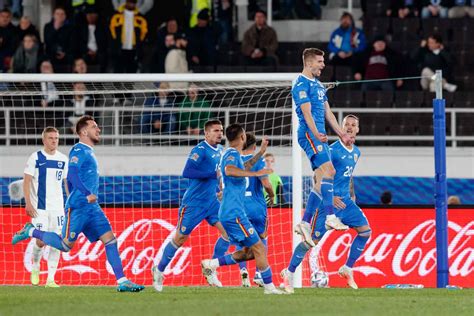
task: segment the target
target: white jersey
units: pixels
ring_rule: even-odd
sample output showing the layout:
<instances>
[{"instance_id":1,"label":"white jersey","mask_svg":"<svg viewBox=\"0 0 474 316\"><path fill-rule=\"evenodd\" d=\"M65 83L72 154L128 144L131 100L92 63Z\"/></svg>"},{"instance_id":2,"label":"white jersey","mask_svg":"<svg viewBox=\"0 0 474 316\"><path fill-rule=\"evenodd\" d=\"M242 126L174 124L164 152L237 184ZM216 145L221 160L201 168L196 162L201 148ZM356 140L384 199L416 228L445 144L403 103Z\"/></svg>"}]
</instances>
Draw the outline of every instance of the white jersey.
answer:
<instances>
[{"instance_id":1,"label":"white jersey","mask_svg":"<svg viewBox=\"0 0 474 316\"><path fill-rule=\"evenodd\" d=\"M32 176L32 180L30 188L30 197L32 205L38 210L47 210L49 211L64 210L63 185L63 179L67 178L68 168L68 157L57 150L54 155L49 155L43 150L33 153L29 158L24 173Z\"/></svg>"}]
</instances>

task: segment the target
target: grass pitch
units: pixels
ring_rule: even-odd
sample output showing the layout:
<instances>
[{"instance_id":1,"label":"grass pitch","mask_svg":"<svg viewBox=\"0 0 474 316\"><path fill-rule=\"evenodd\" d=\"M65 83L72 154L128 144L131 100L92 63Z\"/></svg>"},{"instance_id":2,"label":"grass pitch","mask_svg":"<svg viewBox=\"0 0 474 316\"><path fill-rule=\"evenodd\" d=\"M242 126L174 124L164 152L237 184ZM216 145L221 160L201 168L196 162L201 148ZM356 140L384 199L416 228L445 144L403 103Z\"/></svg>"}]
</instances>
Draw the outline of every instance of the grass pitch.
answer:
<instances>
[{"instance_id":1,"label":"grass pitch","mask_svg":"<svg viewBox=\"0 0 474 316\"><path fill-rule=\"evenodd\" d=\"M0 315L130 315L134 316L153 315L283 315L384 315L474 315L474 289L455 290L435 289L406 290L384 289L297 289L295 295L263 295L263 290L258 288L245 289L241 288L230 288L166 287L162 293L158 293L151 287L140 293L117 293L113 287L62 287L58 289L47 289L42 287L20 286L0 286Z\"/></svg>"}]
</instances>

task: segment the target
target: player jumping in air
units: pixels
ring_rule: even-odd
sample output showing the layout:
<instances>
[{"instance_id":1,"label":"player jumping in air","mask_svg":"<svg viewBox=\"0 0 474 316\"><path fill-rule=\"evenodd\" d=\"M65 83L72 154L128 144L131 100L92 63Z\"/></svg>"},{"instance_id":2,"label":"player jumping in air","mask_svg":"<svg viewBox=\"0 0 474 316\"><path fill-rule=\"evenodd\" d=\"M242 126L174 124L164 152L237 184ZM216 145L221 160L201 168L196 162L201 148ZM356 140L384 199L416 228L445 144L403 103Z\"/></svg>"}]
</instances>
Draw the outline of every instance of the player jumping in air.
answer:
<instances>
[{"instance_id":1,"label":"player jumping in air","mask_svg":"<svg viewBox=\"0 0 474 316\"><path fill-rule=\"evenodd\" d=\"M230 148L225 151L221 160L220 168L223 179L223 197L221 206L219 210L219 219L226 231L231 242L243 248L231 254L213 259L206 259L201 262L203 274L207 279L214 274L217 267L225 265L229 265L236 264L241 261L256 260L256 265L260 272L264 285L264 294L283 294L283 291L277 290L272 281L272 273L267 259L265 247L260 238L256 230L249 220L245 210L245 205L246 177L261 177L269 174L273 171L269 169L262 169L258 171L250 171L251 166L260 159L267 145L267 141L263 139L262 148L259 153L249 160L246 168L244 165L241 155L244 146L246 142L246 135L242 126L238 124L232 124L226 128L226 137L230 144Z\"/></svg>"},{"instance_id":2,"label":"player jumping in air","mask_svg":"<svg viewBox=\"0 0 474 316\"><path fill-rule=\"evenodd\" d=\"M311 246L315 246L311 237L310 222L321 199L326 216L326 226L331 229L342 230L347 229L334 214L333 199L333 179L336 172L331 161L325 126L325 119L344 144L350 145L352 139L340 127L330 108L326 94L326 89L317 78L325 67L324 60L324 52L315 48L308 48L303 51L303 60L304 68L301 74L294 80L292 88L292 96L296 106L296 112L299 119L298 142L310 161L314 174L315 183L307 202L302 222L295 227L295 231L303 236L304 240ZM321 186L317 185L316 178L319 173L322 177Z\"/></svg>"},{"instance_id":3,"label":"player jumping in air","mask_svg":"<svg viewBox=\"0 0 474 316\"><path fill-rule=\"evenodd\" d=\"M68 171L68 157L58 151L59 139L59 131L53 127L46 127L42 133L43 149L30 155L24 173L23 190L26 203L26 214L32 218L32 223L38 230L52 232L59 234L61 232L64 220L63 182L67 193L67 184L66 179ZM39 285L40 261L43 249L45 245L41 240L37 239L33 245L32 254L33 264L31 272L31 281L32 285ZM60 257L60 251L54 248L50 248L48 259L48 275L45 287L60 287L56 283L54 279Z\"/></svg>"},{"instance_id":4,"label":"player jumping in air","mask_svg":"<svg viewBox=\"0 0 474 316\"><path fill-rule=\"evenodd\" d=\"M100 140L100 128L91 116L83 115L76 124L76 132L79 136L79 142L73 146L69 154L69 166L68 181L72 188L71 193L66 202L66 219L62 231L62 236L54 232L45 232L37 229L30 223L25 224L22 230L13 235L12 245L31 237L41 240L46 244L64 252L71 251L80 233L84 233L90 242L101 240L105 246L107 259L113 270L118 283L117 292L138 292L143 290L144 286L135 284L127 279L124 275L122 264L118 250L117 241L107 218L103 212L97 200L99 181L98 165L93 148Z\"/></svg>"},{"instance_id":5,"label":"player jumping in air","mask_svg":"<svg viewBox=\"0 0 474 316\"><path fill-rule=\"evenodd\" d=\"M220 175L218 168L223 148L220 144L223 136L223 128L222 123L218 120L211 120L206 122L204 127L205 135L205 140L201 142L192 149L188 157L183 173L183 177L190 179L190 183L184 195L181 207L179 209L179 215L175 234L173 238L165 247L160 262L152 268L153 280L153 286L159 292L163 291L164 271L170 262L179 248L185 243L192 231L204 220L219 230L221 236L216 242L213 257L216 258L224 255L229 246L227 234L218 218L218 214L220 205L217 194L218 184L218 179ZM214 286L221 287L222 283L218 280L216 272L213 275L207 278L209 285Z\"/></svg>"},{"instance_id":6,"label":"player jumping in air","mask_svg":"<svg viewBox=\"0 0 474 316\"><path fill-rule=\"evenodd\" d=\"M330 146L332 161L336 170L334 186L334 204L337 210L336 214L344 224L355 229L358 233L351 246L349 255L345 265L339 269L339 275L347 279L348 285L354 289L358 288L353 276L352 267L362 253L371 234L371 230L367 219L363 212L355 203L355 195L352 176L353 171L360 157L360 151L358 147L352 144L348 146L344 145L340 139ZM288 268L283 271L285 290L291 294L293 291L293 273L300 264L308 250L312 247L306 242L301 242L295 249ZM317 210L312 219L312 237L315 244L319 242L327 231L327 228L325 224L326 210L317 205ZM343 121L343 131L349 135L354 142L356 136L359 131L359 119L353 115L347 115Z\"/></svg>"},{"instance_id":7,"label":"player jumping in air","mask_svg":"<svg viewBox=\"0 0 474 316\"><path fill-rule=\"evenodd\" d=\"M248 219L255 229L265 247L267 247L267 229L268 225L267 210L267 204L265 198L263 188L267 192L269 201L269 206L273 205L274 197L274 193L268 175L257 177L250 177L246 178L245 204L245 209ZM257 141L255 137L252 133L246 133L246 142L243 151L242 159L244 163L252 159L256 149L256 145ZM250 281L246 261L239 262L242 286L246 287L250 287ZM265 161L262 157L251 169L251 171L258 171L265 168ZM258 268L254 278L255 283L263 287L263 281ZM241 250L243 247L237 247L237 250Z\"/></svg>"}]
</instances>

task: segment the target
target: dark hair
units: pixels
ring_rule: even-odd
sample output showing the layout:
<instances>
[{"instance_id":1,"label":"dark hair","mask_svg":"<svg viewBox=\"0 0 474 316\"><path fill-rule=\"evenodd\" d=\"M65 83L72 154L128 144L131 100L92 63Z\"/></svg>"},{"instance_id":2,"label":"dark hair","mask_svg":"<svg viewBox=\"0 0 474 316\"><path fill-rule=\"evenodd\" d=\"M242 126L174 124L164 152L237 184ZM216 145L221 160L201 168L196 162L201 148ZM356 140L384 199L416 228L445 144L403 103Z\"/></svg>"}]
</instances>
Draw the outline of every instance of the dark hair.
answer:
<instances>
[{"instance_id":1,"label":"dark hair","mask_svg":"<svg viewBox=\"0 0 474 316\"><path fill-rule=\"evenodd\" d=\"M243 148L243 150L247 150L248 149L252 146L257 143L257 142L256 138L254 134L249 132L246 132L246 142Z\"/></svg>"},{"instance_id":2,"label":"dark hair","mask_svg":"<svg viewBox=\"0 0 474 316\"><path fill-rule=\"evenodd\" d=\"M220 120L216 119L212 120L208 120L205 124L204 127L205 130L207 130L213 126L214 125L222 125L222 122Z\"/></svg>"},{"instance_id":3,"label":"dark hair","mask_svg":"<svg viewBox=\"0 0 474 316\"><path fill-rule=\"evenodd\" d=\"M387 205L391 203L392 201L392 193L389 191L385 191L381 194L380 199L382 204Z\"/></svg>"},{"instance_id":4,"label":"dark hair","mask_svg":"<svg viewBox=\"0 0 474 316\"><path fill-rule=\"evenodd\" d=\"M67 12L65 8L66 7L61 6L58 6L54 7L53 11L53 15L55 11L59 9L63 11L66 15L67 17Z\"/></svg>"},{"instance_id":5,"label":"dark hair","mask_svg":"<svg viewBox=\"0 0 474 316\"><path fill-rule=\"evenodd\" d=\"M351 24L353 25L355 24L354 19L352 14L348 12L343 12L343 13L340 18L341 19L347 17L349 17L351 20Z\"/></svg>"},{"instance_id":6,"label":"dark hair","mask_svg":"<svg viewBox=\"0 0 474 316\"><path fill-rule=\"evenodd\" d=\"M263 14L266 18L267 16L266 12L260 9L259 9L255 11L254 17L255 19L255 16L258 14L256 13L260 13Z\"/></svg>"},{"instance_id":7,"label":"dark hair","mask_svg":"<svg viewBox=\"0 0 474 316\"><path fill-rule=\"evenodd\" d=\"M84 116L80 117L76 124L75 130L77 135L79 135L82 129L88 126L88 121L94 121L94 119L92 116L88 115L82 115Z\"/></svg>"},{"instance_id":8,"label":"dark hair","mask_svg":"<svg viewBox=\"0 0 474 316\"><path fill-rule=\"evenodd\" d=\"M237 139L237 137L241 135L241 133L245 132L243 126L238 123L234 123L227 127L225 131L225 134L228 141L231 142Z\"/></svg>"},{"instance_id":9,"label":"dark hair","mask_svg":"<svg viewBox=\"0 0 474 316\"><path fill-rule=\"evenodd\" d=\"M313 56L324 56L324 51L321 50L317 48L305 48L302 54L303 61L304 65L305 63L308 59L315 57Z\"/></svg>"},{"instance_id":10,"label":"dark hair","mask_svg":"<svg viewBox=\"0 0 474 316\"><path fill-rule=\"evenodd\" d=\"M11 11L7 8L3 8L5 9L0 10L0 13L7 13L11 15Z\"/></svg>"},{"instance_id":11,"label":"dark hair","mask_svg":"<svg viewBox=\"0 0 474 316\"><path fill-rule=\"evenodd\" d=\"M437 33L433 33L435 34L431 34L428 38L431 38L435 40L436 42L441 44L443 40L441 35Z\"/></svg>"}]
</instances>

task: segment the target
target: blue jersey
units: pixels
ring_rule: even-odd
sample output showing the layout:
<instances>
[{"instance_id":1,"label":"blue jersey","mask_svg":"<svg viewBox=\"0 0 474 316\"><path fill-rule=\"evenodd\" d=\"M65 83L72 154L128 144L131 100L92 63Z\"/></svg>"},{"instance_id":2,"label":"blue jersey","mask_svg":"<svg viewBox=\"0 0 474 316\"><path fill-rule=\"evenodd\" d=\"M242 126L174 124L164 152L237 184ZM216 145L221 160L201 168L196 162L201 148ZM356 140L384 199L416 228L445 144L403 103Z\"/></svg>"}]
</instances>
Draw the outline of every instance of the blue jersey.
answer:
<instances>
[{"instance_id":1,"label":"blue jersey","mask_svg":"<svg viewBox=\"0 0 474 316\"><path fill-rule=\"evenodd\" d=\"M246 186L246 177L237 177L227 176L225 172L226 166L232 165L238 167L236 168L244 169L244 164L239 151L234 148L228 148L224 153L221 160L221 167L220 165L223 181L223 196L219 212L219 220L222 221L228 219L234 219L245 214L245 209L244 202Z\"/></svg>"},{"instance_id":2,"label":"blue jersey","mask_svg":"<svg viewBox=\"0 0 474 316\"><path fill-rule=\"evenodd\" d=\"M260 177L247 177L246 180L245 203L247 209L249 204L258 204L266 208L266 203L263 190L263 186L260 180L262 178L269 177L267 176ZM251 169L251 171L257 171L261 170L265 168L265 161L262 157ZM241 157L244 163L251 159L254 155L246 155Z\"/></svg>"},{"instance_id":3,"label":"blue jersey","mask_svg":"<svg viewBox=\"0 0 474 316\"><path fill-rule=\"evenodd\" d=\"M69 155L69 168L73 170L68 174L68 178L75 176L75 172L74 168L77 168L77 176L89 194L93 194L98 196L99 180L99 175L97 159L96 159L93 148L83 143L77 143L71 148ZM84 193L84 189L75 186L71 183L77 183L77 179L76 181L68 181L71 193L66 203L66 208L79 208L90 205L87 201L87 193ZM98 202L94 203L98 205Z\"/></svg>"},{"instance_id":4,"label":"blue jersey","mask_svg":"<svg viewBox=\"0 0 474 316\"><path fill-rule=\"evenodd\" d=\"M325 126L325 108L324 104L328 100L326 94L326 90L318 79L310 79L301 74L293 81L292 88L292 96L296 106L296 111L299 121L299 127L298 131L299 135L303 135L307 132L310 132L304 117L301 107L304 103L310 102L312 116L315 122L318 132L325 134L326 133Z\"/></svg>"},{"instance_id":5,"label":"blue jersey","mask_svg":"<svg viewBox=\"0 0 474 316\"><path fill-rule=\"evenodd\" d=\"M340 140L333 143L330 147L331 155L331 159L335 169L336 173L334 180L334 195L339 196L343 198L350 198L350 180L351 180L353 171L359 159L360 155L360 151L358 147L354 145L353 146L352 150L350 150L344 146Z\"/></svg>"},{"instance_id":6,"label":"blue jersey","mask_svg":"<svg viewBox=\"0 0 474 316\"><path fill-rule=\"evenodd\" d=\"M190 178L189 185L183 197L182 204L189 206L199 206L206 207L217 200L216 191L218 187L217 170L220 161L223 148L221 145L213 146L209 145L206 141L202 141L192 149L188 157L187 166L189 165L192 169L199 170L202 176Z\"/></svg>"}]
</instances>

